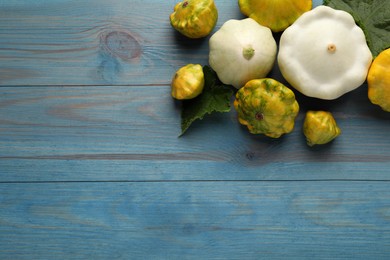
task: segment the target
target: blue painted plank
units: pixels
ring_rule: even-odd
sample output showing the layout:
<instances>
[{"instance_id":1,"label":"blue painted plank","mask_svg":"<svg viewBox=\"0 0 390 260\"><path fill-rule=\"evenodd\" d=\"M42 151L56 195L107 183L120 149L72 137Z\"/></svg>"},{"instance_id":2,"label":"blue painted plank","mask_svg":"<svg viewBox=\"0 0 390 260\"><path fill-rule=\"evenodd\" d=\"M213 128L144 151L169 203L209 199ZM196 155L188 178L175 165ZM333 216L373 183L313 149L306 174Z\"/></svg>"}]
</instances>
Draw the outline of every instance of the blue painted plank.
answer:
<instances>
[{"instance_id":1,"label":"blue painted plank","mask_svg":"<svg viewBox=\"0 0 390 260\"><path fill-rule=\"evenodd\" d=\"M64 0L0 1L0 259L282 259L388 259L390 255L390 215L389 170L390 164L389 115L368 102L365 86L333 102L313 100L296 93L302 109L294 133L277 140L252 135L238 124L234 110L227 114L210 116L194 125L184 137L178 139L181 107L170 98L169 83L173 72L180 66L190 62L207 63L207 40L189 41L170 28L167 18L176 1L147 0L85 1ZM307 148L301 129L304 111L318 108L333 112L344 133L329 146ZM215 0L221 13L216 29L227 19L242 17L236 4L229 0ZM280 73L276 67L269 76L280 79Z\"/></svg>"},{"instance_id":2,"label":"blue painted plank","mask_svg":"<svg viewBox=\"0 0 390 260\"><path fill-rule=\"evenodd\" d=\"M132 259L272 259L388 259L390 255L390 197L389 182L346 182L340 181L310 182L272 182L161 182L127 183L74 183L0 184L0 259L29 259Z\"/></svg>"},{"instance_id":3,"label":"blue painted plank","mask_svg":"<svg viewBox=\"0 0 390 260\"><path fill-rule=\"evenodd\" d=\"M347 95L336 102L328 103L313 102L301 96L297 97L302 105L295 129L291 134L275 140L259 135L252 135L238 123L234 109L229 113L210 116L194 124L183 137L178 138L180 131L180 107L170 96L169 86L95 87L4 87L0 88L0 170L0 181L53 181L122 180L257 180L351 179L389 180L390 153L389 124L390 115L368 102L364 87ZM304 111L317 106L330 107L343 132L333 143L321 147L309 148L302 133Z\"/></svg>"},{"instance_id":4,"label":"blue painted plank","mask_svg":"<svg viewBox=\"0 0 390 260\"><path fill-rule=\"evenodd\" d=\"M190 62L197 63L206 63L208 54L208 40L189 41L180 35L170 26L169 16L173 9L175 1L150 0L146 1L121 0L115 1L98 0L74 1L58 1L54 2L50 0L16 2L2 0L0 6L0 85L107 85L123 84L127 85L142 84L167 84L177 68ZM220 11L219 26L224 20L240 16L238 6L229 0L217 2Z\"/></svg>"},{"instance_id":5,"label":"blue painted plank","mask_svg":"<svg viewBox=\"0 0 390 260\"><path fill-rule=\"evenodd\" d=\"M204 65L208 64L208 37L201 40L189 40L179 34L170 26L169 18L176 1L149 0L145 1L124 0L110 1L103 0L67 1L58 0L22 1L11 1L1 0L0 6L0 85L115 85L168 84L176 69L188 63L199 63ZM243 19L235 0L217 0L216 4L219 11L219 18L215 31L228 19Z\"/></svg>"}]
</instances>

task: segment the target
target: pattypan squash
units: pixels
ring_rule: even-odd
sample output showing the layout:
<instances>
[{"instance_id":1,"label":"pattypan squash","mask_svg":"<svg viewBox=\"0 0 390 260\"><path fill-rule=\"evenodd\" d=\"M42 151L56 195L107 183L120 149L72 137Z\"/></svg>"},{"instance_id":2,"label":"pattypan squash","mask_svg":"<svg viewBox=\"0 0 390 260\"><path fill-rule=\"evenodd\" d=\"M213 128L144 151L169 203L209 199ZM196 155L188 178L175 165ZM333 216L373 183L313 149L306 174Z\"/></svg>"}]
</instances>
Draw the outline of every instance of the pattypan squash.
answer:
<instances>
[{"instance_id":1,"label":"pattypan squash","mask_svg":"<svg viewBox=\"0 0 390 260\"><path fill-rule=\"evenodd\" d=\"M271 78L249 80L245 85L245 86L237 91L235 100L234 101L234 106L237 112L239 122L247 127L250 133L255 134L263 134L272 138L279 138L281 135L289 133L293 130L296 116L298 115L299 109L299 105L295 98L293 91L281 83Z\"/></svg>"},{"instance_id":2,"label":"pattypan squash","mask_svg":"<svg viewBox=\"0 0 390 260\"><path fill-rule=\"evenodd\" d=\"M324 111L307 111L304 122L303 128L303 132L306 138L307 142L309 146L319 145L328 143L334 139L342 133L336 122L333 116L330 112Z\"/></svg>"},{"instance_id":3,"label":"pattypan squash","mask_svg":"<svg viewBox=\"0 0 390 260\"><path fill-rule=\"evenodd\" d=\"M174 8L174 12L170 16L170 20L172 27L184 35L190 38L201 38L206 36L211 33L211 32L215 26L218 19L218 11L214 2L214 0L185 0L176 4Z\"/></svg>"},{"instance_id":4,"label":"pattypan squash","mask_svg":"<svg viewBox=\"0 0 390 260\"><path fill-rule=\"evenodd\" d=\"M292 24L293 22L305 12L311 10L312 6L312 0L238 0L239 7L242 13L247 16L255 20L262 25L270 28L274 32L278 32L282 31Z\"/></svg>"},{"instance_id":5,"label":"pattypan squash","mask_svg":"<svg viewBox=\"0 0 390 260\"><path fill-rule=\"evenodd\" d=\"M270 29L257 23L256 21L250 18L240 20L231 19L224 23L221 28L210 37L209 44L209 63L212 68L217 74L219 78L224 84L231 85L238 89L245 85L249 80L260 78L264 78L271 70L276 59L277 45Z\"/></svg>"},{"instance_id":6,"label":"pattypan squash","mask_svg":"<svg viewBox=\"0 0 390 260\"><path fill-rule=\"evenodd\" d=\"M362 85L366 79L368 71L372 61L372 55L367 45L365 36L361 28L356 25L352 16L348 13L344 11L338 10L325 6L319 6L305 13L301 16L281 34L278 58L278 64L282 74L287 81L295 88L303 94L312 97L328 100L335 99L348 92L353 90Z\"/></svg>"},{"instance_id":7,"label":"pattypan squash","mask_svg":"<svg viewBox=\"0 0 390 260\"><path fill-rule=\"evenodd\" d=\"M203 70L202 66L199 64L187 64L176 71L173 77L171 84L171 93L172 97L179 100L190 99L194 98L200 94L203 90L205 82Z\"/></svg>"},{"instance_id":8,"label":"pattypan squash","mask_svg":"<svg viewBox=\"0 0 390 260\"><path fill-rule=\"evenodd\" d=\"M374 60L369 70L367 78L368 88L368 97L371 103L378 105L386 112L390 112L390 48L381 52Z\"/></svg>"}]
</instances>

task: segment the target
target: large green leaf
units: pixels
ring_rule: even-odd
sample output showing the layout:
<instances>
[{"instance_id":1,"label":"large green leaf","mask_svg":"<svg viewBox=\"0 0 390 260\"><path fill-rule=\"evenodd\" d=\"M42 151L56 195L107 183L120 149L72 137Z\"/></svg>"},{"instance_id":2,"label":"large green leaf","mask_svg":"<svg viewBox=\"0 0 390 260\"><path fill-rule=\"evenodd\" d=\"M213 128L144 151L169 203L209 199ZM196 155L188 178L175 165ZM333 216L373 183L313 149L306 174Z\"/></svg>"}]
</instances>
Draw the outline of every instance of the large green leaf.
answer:
<instances>
[{"instance_id":1,"label":"large green leaf","mask_svg":"<svg viewBox=\"0 0 390 260\"><path fill-rule=\"evenodd\" d=\"M190 126L195 120L202 119L206 114L210 114L214 112L229 112L231 107L230 105L231 101L231 98L234 93L233 87L231 86L225 85L220 82L215 72L208 66L204 66L203 69L205 80L205 85L202 94L195 98L190 100L183 101L182 111L181 118L181 128L182 132L181 135L183 135Z\"/></svg>"}]
</instances>

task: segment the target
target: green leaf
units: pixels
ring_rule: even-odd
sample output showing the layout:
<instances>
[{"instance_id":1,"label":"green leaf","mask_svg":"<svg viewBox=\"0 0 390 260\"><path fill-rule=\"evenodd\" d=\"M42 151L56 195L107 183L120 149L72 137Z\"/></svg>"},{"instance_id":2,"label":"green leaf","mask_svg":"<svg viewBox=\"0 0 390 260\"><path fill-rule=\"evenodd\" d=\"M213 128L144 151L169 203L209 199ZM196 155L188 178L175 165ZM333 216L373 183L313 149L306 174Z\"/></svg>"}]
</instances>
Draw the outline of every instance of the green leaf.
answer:
<instances>
[{"instance_id":1,"label":"green leaf","mask_svg":"<svg viewBox=\"0 0 390 260\"><path fill-rule=\"evenodd\" d=\"M231 107L231 98L234 93L233 87L220 82L215 72L208 66L204 66L203 69L205 79L205 83L204 88L201 94L197 97L193 99L183 101L181 119L181 135L183 135L190 126L195 120L201 120L206 114L210 114L214 112L229 112Z\"/></svg>"},{"instance_id":2,"label":"green leaf","mask_svg":"<svg viewBox=\"0 0 390 260\"><path fill-rule=\"evenodd\" d=\"M365 34L368 45L374 57L375 57L382 51L390 47L390 0L324 0L324 4L335 9L346 11L353 16L357 24L361 27Z\"/></svg>"}]
</instances>

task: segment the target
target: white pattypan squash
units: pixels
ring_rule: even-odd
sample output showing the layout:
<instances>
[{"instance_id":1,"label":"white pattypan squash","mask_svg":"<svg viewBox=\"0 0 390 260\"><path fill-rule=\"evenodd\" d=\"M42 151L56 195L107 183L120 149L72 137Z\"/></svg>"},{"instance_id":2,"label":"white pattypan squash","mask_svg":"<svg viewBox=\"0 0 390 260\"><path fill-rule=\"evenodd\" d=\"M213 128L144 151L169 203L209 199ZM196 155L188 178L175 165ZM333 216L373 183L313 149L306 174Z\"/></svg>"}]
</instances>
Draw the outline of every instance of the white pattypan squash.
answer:
<instances>
[{"instance_id":1,"label":"white pattypan squash","mask_svg":"<svg viewBox=\"0 0 390 260\"><path fill-rule=\"evenodd\" d=\"M330 100L335 99L346 93L355 89L363 84L366 79L372 60L372 55L367 45L365 36L361 28L357 26L352 16L347 12L338 10L325 6L319 6L312 10L305 13L283 32L280 41L278 59L278 64L282 74L287 81L296 89L304 95L321 99Z\"/></svg>"},{"instance_id":2,"label":"white pattypan squash","mask_svg":"<svg viewBox=\"0 0 390 260\"><path fill-rule=\"evenodd\" d=\"M241 88L250 80L259 78L263 78L269 73L273 66L276 58L277 45L270 29L257 23L256 21L250 18L240 20L229 20L223 24L221 28L210 37L209 44L210 49L209 56L209 63L211 67L217 74L220 80L225 84L233 85L237 89Z\"/></svg>"}]
</instances>

